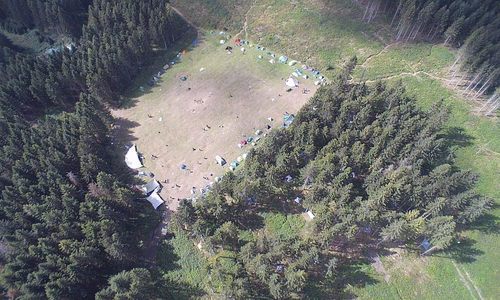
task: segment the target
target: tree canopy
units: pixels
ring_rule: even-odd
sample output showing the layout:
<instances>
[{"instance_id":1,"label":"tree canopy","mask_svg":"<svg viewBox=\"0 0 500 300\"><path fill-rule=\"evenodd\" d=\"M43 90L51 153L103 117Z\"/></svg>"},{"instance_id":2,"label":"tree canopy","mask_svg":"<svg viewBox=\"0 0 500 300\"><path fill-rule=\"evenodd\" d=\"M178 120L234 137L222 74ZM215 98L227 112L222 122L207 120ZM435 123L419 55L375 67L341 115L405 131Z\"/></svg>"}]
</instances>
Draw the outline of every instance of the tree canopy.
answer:
<instances>
[{"instance_id":1,"label":"tree canopy","mask_svg":"<svg viewBox=\"0 0 500 300\"><path fill-rule=\"evenodd\" d=\"M297 114L290 126L272 131L265 142L250 153L242 169L229 173L201 200L194 202L185 200L174 215L174 226L179 234L185 235L184 230L192 231L191 236L202 246L206 260L219 262L218 257L231 261L230 269L221 262L207 268L213 280L203 288L230 295L243 294L251 297L258 286L275 299L288 298L293 294L300 294L307 285L308 279L320 277L337 279L335 270L342 264L348 263L348 254L365 247L374 247L388 243L417 247L425 238L431 243L428 252L448 247L461 224L471 222L484 213L492 203L491 199L482 197L471 190L477 178L472 172L453 169L453 153L442 127L449 111L439 98L427 112L417 107L414 99L407 96L401 82L391 85L378 83L373 86L347 83L348 68L332 84L322 87ZM314 219L304 214L304 210L311 212ZM245 284L231 284L246 279ZM226 274L224 278L219 277L219 272Z\"/></svg>"}]
</instances>

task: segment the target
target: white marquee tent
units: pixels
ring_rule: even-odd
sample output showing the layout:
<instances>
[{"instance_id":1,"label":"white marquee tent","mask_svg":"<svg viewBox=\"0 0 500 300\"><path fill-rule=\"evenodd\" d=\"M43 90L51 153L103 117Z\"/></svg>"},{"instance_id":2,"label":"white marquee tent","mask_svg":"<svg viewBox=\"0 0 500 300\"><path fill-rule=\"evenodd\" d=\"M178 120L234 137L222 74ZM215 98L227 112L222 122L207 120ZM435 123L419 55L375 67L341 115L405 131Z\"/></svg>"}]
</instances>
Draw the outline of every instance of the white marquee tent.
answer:
<instances>
[{"instance_id":1,"label":"white marquee tent","mask_svg":"<svg viewBox=\"0 0 500 300\"><path fill-rule=\"evenodd\" d=\"M130 147L125 157L125 161L128 167L129 167L132 169L137 169L143 167L143 166L139 158L139 155L136 148L136 145L132 145L134 146Z\"/></svg>"},{"instance_id":2,"label":"white marquee tent","mask_svg":"<svg viewBox=\"0 0 500 300\"><path fill-rule=\"evenodd\" d=\"M142 198L140 199L145 199L149 201L154 208L155 209L157 209L164 201L156 191L153 191L153 193L151 193L151 195L146 198Z\"/></svg>"}]
</instances>

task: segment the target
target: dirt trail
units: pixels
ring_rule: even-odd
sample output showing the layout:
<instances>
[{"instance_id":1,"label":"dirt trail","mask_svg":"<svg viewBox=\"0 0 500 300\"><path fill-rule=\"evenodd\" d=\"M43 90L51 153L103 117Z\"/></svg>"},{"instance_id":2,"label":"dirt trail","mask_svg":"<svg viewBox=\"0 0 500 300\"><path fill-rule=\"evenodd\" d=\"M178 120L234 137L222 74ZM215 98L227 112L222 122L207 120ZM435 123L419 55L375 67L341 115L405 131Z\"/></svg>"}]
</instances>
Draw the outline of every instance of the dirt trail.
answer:
<instances>
[{"instance_id":1,"label":"dirt trail","mask_svg":"<svg viewBox=\"0 0 500 300\"><path fill-rule=\"evenodd\" d=\"M464 285L470 293L473 299L476 299L476 297L470 286L472 286L477 293L477 295L479 299L484 300L484 299L481 294L479 289L474 283L470 277L468 273L462 265L460 263L461 268L465 274L465 276L463 275L458 266L453 260L452 263L456 270L460 278L460 279Z\"/></svg>"},{"instance_id":2,"label":"dirt trail","mask_svg":"<svg viewBox=\"0 0 500 300\"><path fill-rule=\"evenodd\" d=\"M247 23L248 17L250 13L250 12L254 6L257 2L257 0L254 0L252 5L251 5L249 9L245 15L245 19L244 23L243 28L235 37L237 37L243 32L245 32L245 40L248 40Z\"/></svg>"},{"instance_id":3,"label":"dirt trail","mask_svg":"<svg viewBox=\"0 0 500 300\"><path fill-rule=\"evenodd\" d=\"M373 58L380 56L381 54L385 52L391 47L398 45L401 42L395 42L397 43L388 44L382 49L377 53L369 56L365 59L361 65L362 66L364 66L367 62Z\"/></svg>"},{"instance_id":4,"label":"dirt trail","mask_svg":"<svg viewBox=\"0 0 500 300\"><path fill-rule=\"evenodd\" d=\"M371 264L379 274L383 275L386 282L389 282L391 275L387 273L379 257L376 252L375 248L369 248L368 251L368 256L370 260Z\"/></svg>"},{"instance_id":5,"label":"dirt trail","mask_svg":"<svg viewBox=\"0 0 500 300\"><path fill-rule=\"evenodd\" d=\"M197 35L198 41L201 37L201 33L199 28L192 22L188 19L176 8L172 6L170 6L179 16L197 31Z\"/></svg>"},{"instance_id":6,"label":"dirt trail","mask_svg":"<svg viewBox=\"0 0 500 300\"><path fill-rule=\"evenodd\" d=\"M143 250L144 253L145 267L148 268L152 267L154 264L156 254L158 246L158 243L160 239L163 226L167 225L171 215L173 211L167 208L162 218L154 232L152 238L150 242Z\"/></svg>"}]
</instances>

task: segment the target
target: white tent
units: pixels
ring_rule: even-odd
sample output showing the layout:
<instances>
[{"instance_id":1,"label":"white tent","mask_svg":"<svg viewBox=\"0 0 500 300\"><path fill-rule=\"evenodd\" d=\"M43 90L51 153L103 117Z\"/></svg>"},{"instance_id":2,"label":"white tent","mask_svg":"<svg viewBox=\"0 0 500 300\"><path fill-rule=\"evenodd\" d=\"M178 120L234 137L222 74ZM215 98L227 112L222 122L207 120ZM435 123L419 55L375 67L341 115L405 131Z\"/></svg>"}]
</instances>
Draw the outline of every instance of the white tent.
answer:
<instances>
[{"instance_id":1,"label":"white tent","mask_svg":"<svg viewBox=\"0 0 500 300\"><path fill-rule=\"evenodd\" d=\"M142 187L146 195L154 191L157 192L158 192L161 190L161 186L159 182L157 180L153 179L148 182L148 183L143 185Z\"/></svg>"},{"instance_id":2,"label":"white tent","mask_svg":"<svg viewBox=\"0 0 500 300\"><path fill-rule=\"evenodd\" d=\"M222 166L224 166L226 163L225 159L220 156L221 155L216 155L215 157L216 163Z\"/></svg>"},{"instance_id":3,"label":"white tent","mask_svg":"<svg viewBox=\"0 0 500 300\"><path fill-rule=\"evenodd\" d=\"M153 193L145 199L147 200L151 203L155 210L156 209L165 201L159 196L159 195L156 191L153 191Z\"/></svg>"},{"instance_id":4,"label":"white tent","mask_svg":"<svg viewBox=\"0 0 500 300\"><path fill-rule=\"evenodd\" d=\"M139 155L136 149L136 146L134 145L131 147L130 147L125 157L125 161L128 167L129 167L132 169L137 169L143 167L143 166L139 158Z\"/></svg>"},{"instance_id":5,"label":"white tent","mask_svg":"<svg viewBox=\"0 0 500 300\"><path fill-rule=\"evenodd\" d=\"M298 80L292 77L289 77L285 82L286 85L292 87L297 86L298 84Z\"/></svg>"}]
</instances>

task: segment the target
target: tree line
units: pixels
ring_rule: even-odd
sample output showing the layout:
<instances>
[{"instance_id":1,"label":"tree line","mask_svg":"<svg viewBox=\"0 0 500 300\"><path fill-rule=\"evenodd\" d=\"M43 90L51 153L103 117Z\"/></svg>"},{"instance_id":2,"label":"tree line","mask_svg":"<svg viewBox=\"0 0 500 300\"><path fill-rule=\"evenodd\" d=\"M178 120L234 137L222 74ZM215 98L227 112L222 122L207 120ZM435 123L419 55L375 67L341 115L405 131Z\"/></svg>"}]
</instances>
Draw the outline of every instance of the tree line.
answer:
<instances>
[{"instance_id":1,"label":"tree line","mask_svg":"<svg viewBox=\"0 0 500 300\"><path fill-rule=\"evenodd\" d=\"M419 38L428 39L432 41L440 41L459 50L457 62L461 62L459 70L465 75L458 81L457 85L465 79L466 83L464 92L465 96L476 98L486 93L492 93L500 84L500 60L497 54L500 48L500 21L498 17L500 13L500 3L494 0L480 1L470 1L432 0L420 1L412 0L408 1L396 0L367 0L360 3L365 6L363 20L370 22L381 12L385 13L389 18L394 29L394 40L410 41ZM451 76L455 77L456 72Z\"/></svg>"},{"instance_id":2,"label":"tree line","mask_svg":"<svg viewBox=\"0 0 500 300\"><path fill-rule=\"evenodd\" d=\"M69 109L78 101L80 93L92 94L102 102L117 104L121 93L132 79L146 66L155 50L167 48L180 38L182 32L178 17L174 15L168 3L164 0L138 1L104 1L96 0L85 10L79 13L87 15L87 21L82 27L82 36L73 36L76 44L66 47L60 47L51 54L32 55L7 47L0 48L0 62L6 74L0 80L0 109L2 113L19 114L28 117L56 108Z\"/></svg>"},{"instance_id":3,"label":"tree line","mask_svg":"<svg viewBox=\"0 0 500 300\"><path fill-rule=\"evenodd\" d=\"M214 291L228 298L253 298L265 294L277 299L303 295L313 286L318 290L326 290L333 285L341 292L342 266L348 265L353 253L363 248L395 243L415 249L419 248L423 254L447 248L459 230L485 213L492 203L492 199L480 196L472 190L477 177L473 172L457 170L453 165L453 144L442 127L448 113L447 107L438 99L430 109L423 111L417 107L414 99L407 96L401 82L389 85L380 82L372 86L348 83L347 79L356 61L352 59L345 70L329 85L321 87L295 117L290 126L272 131L261 145L250 152L243 168L226 174L205 197L195 201L185 200L174 215L171 225L176 235L188 236L203 248L202 256L208 261L205 271L211 279L204 283L197 283L197 287L207 293ZM303 213L307 208L315 218L307 222ZM425 239L431 244L425 249L419 246ZM175 248L179 243L177 237L170 244ZM185 283L194 284L184 277ZM191 267L181 264L181 268Z\"/></svg>"},{"instance_id":4,"label":"tree line","mask_svg":"<svg viewBox=\"0 0 500 300\"><path fill-rule=\"evenodd\" d=\"M142 244L160 216L145 203L137 201L138 194L132 189L133 176L116 154L110 135L112 119L107 106L117 104L122 91L150 60L155 50L168 48L183 35L183 28L165 0L136 1L130 0L61 1L1 0L0 5L0 24L4 30L20 34L36 29L43 36L54 34L72 38L74 44L57 48L52 54L36 53L13 45L4 35L0 35L0 65L3 71L0 82L0 146L3 154L0 158L0 291L11 299L132 299L158 297L155 273L143 268Z\"/></svg>"}]
</instances>

